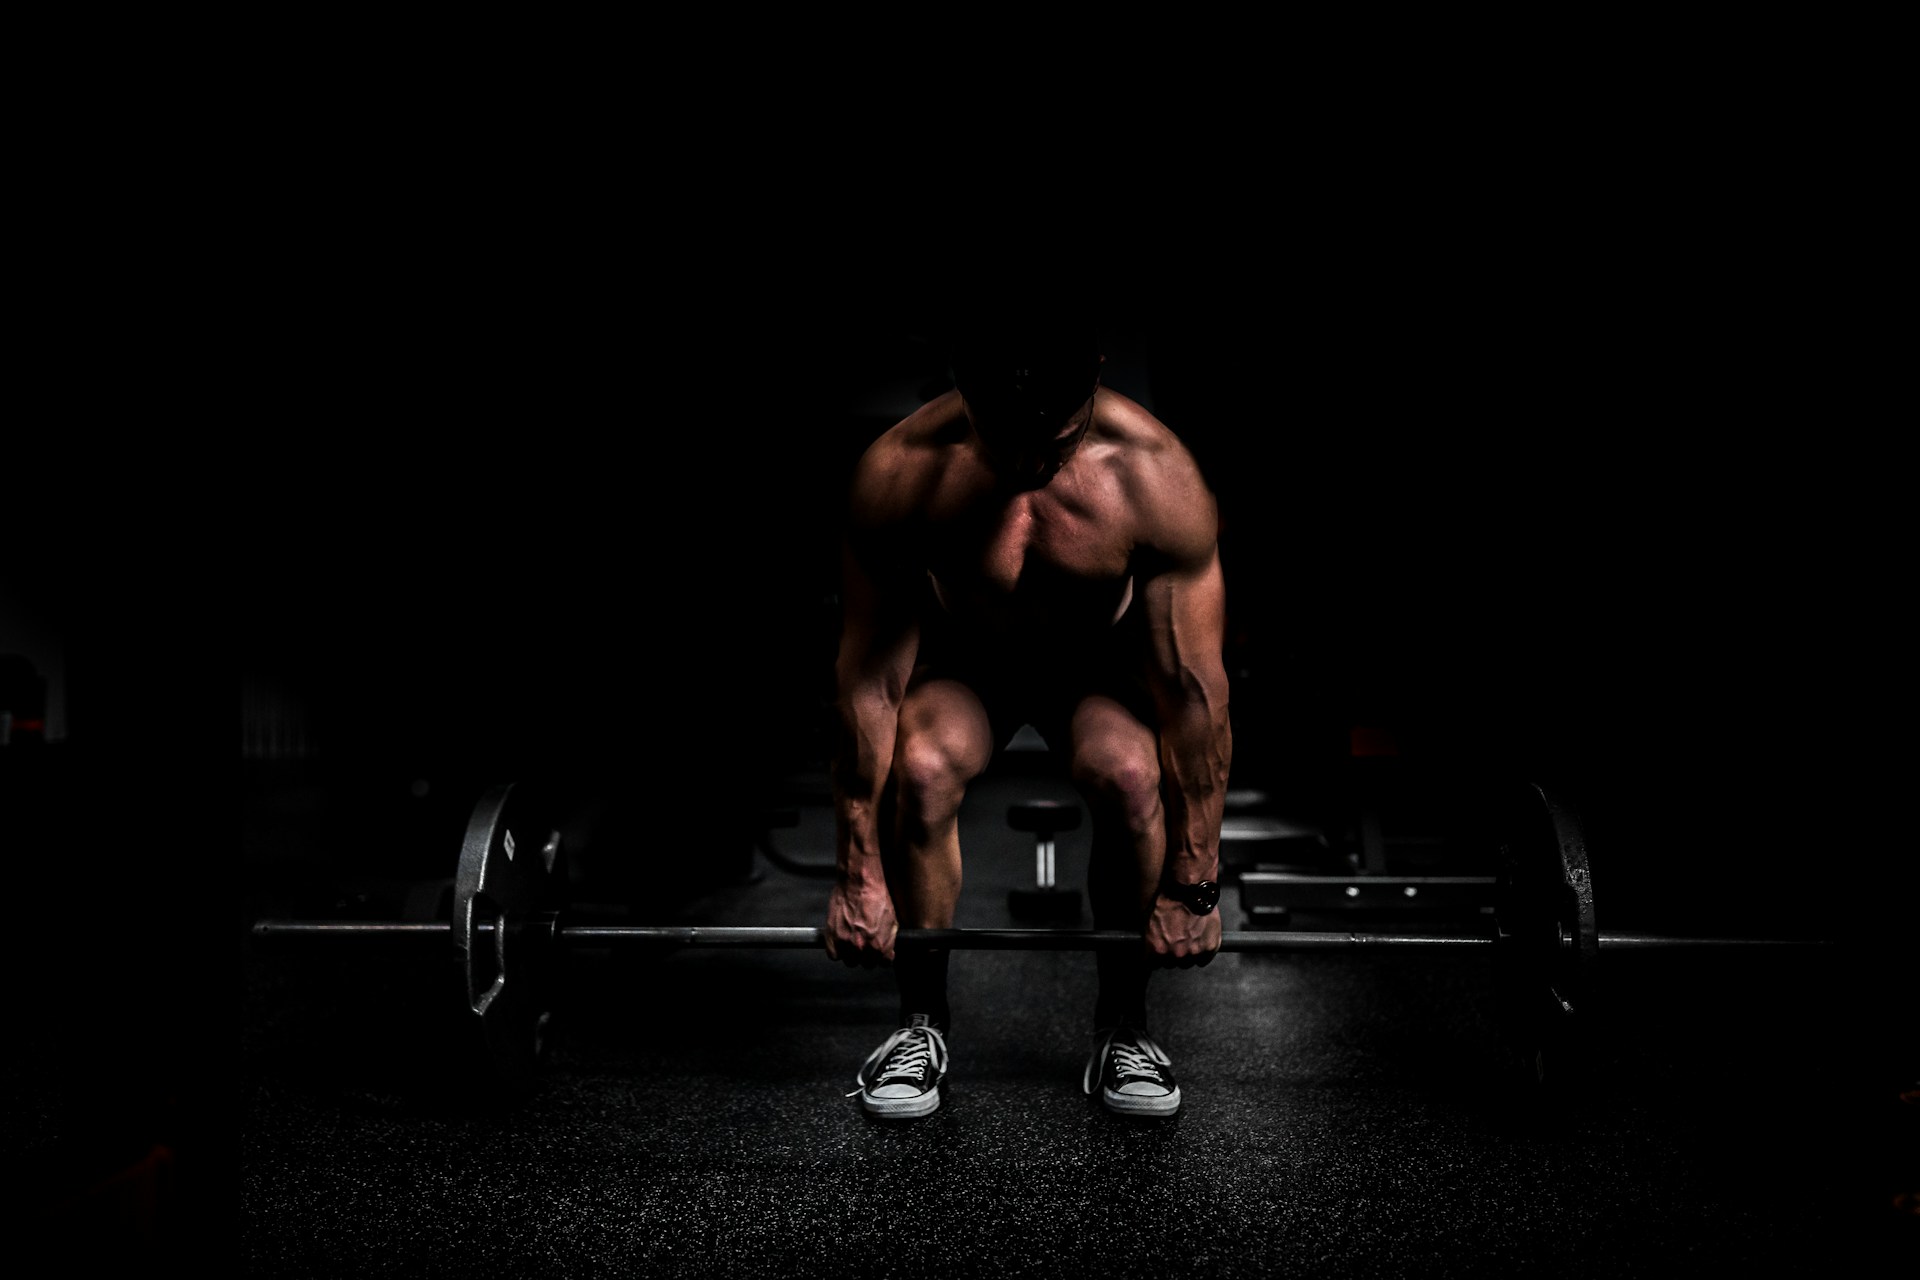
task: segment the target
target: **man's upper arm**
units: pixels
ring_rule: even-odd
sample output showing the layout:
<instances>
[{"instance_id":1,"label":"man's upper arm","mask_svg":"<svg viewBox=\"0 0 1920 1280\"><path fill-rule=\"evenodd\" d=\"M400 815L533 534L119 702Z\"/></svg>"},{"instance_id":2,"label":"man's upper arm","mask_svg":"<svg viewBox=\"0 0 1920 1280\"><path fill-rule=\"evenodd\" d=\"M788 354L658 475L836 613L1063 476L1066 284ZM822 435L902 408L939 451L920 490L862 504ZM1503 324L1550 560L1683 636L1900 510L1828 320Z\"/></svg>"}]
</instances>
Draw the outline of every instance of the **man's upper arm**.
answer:
<instances>
[{"instance_id":1,"label":"man's upper arm","mask_svg":"<svg viewBox=\"0 0 1920 1280\"><path fill-rule=\"evenodd\" d=\"M902 693L918 646L911 601L900 567L883 553L876 557L857 534L850 533L843 544L841 586L842 632L835 675L843 692L879 681L896 701Z\"/></svg>"},{"instance_id":2,"label":"man's upper arm","mask_svg":"<svg viewBox=\"0 0 1920 1280\"><path fill-rule=\"evenodd\" d=\"M1216 505L1190 462L1162 489L1150 510L1149 539L1150 572L1144 589L1158 697L1180 700L1197 698L1206 701L1224 697L1225 581L1218 550Z\"/></svg>"},{"instance_id":3,"label":"man's upper arm","mask_svg":"<svg viewBox=\"0 0 1920 1280\"><path fill-rule=\"evenodd\" d=\"M1216 547L1202 561L1169 564L1149 580L1145 592L1157 697L1176 700L1197 699L1210 701L1224 694L1225 582Z\"/></svg>"},{"instance_id":4,"label":"man's upper arm","mask_svg":"<svg viewBox=\"0 0 1920 1280\"><path fill-rule=\"evenodd\" d=\"M842 551L841 593L842 633L835 672L843 693L857 686L881 683L896 701L903 692L917 649L915 579L901 512L893 505L886 475L875 470L867 458L855 477Z\"/></svg>"}]
</instances>

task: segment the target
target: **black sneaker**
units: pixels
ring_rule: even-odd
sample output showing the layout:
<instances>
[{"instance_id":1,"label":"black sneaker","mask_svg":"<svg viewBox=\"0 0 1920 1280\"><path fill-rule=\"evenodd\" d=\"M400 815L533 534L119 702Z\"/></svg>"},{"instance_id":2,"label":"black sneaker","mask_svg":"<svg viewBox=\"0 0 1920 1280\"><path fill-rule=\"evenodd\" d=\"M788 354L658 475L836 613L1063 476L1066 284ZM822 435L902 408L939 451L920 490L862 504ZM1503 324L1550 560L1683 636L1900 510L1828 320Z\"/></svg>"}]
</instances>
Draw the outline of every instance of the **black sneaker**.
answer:
<instances>
[{"instance_id":1,"label":"black sneaker","mask_svg":"<svg viewBox=\"0 0 1920 1280\"><path fill-rule=\"evenodd\" d=\"M909 1025L895 1032L866 1059L855 1078L863 1105L869 1113L886 1118L913 1118L928 1115L940 1106L940 1089L946 1073L947 1051L941 1032L931 1025L926 1015L914 1015Z\"/></svg>"},{"instance_id":2,"label":"black sneaker","mask_svg":"<svg viewBox=\"0 0 1920 1280\"><path fill-rule=\"evenodd\" d=\"M1140 1116L1170 1116L1178 1110L1182 1099L1167 1055L1146 1032L1121 1027L1102 1032L1083 1075L1083 1092L1091 1095L1098 1089L1101 1102L1109 1109L1122 1114Z\"/></svg>"}]
</instances>

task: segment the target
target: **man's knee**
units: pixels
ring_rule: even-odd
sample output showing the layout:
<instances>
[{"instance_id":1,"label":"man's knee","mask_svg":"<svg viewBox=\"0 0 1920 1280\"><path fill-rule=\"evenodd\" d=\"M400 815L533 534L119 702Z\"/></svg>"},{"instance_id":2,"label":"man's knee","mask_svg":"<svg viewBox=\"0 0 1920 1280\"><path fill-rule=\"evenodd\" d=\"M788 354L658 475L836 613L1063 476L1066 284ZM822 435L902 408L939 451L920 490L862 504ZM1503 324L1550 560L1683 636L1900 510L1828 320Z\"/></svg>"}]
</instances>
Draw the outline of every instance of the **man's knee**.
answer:
<instances>
[{"instance_id":1,"label":"man's knee","mask_svg":"<svg viewBox=\"0 0 1920 1280\"><path fill-rule=\"evenodd\" d=\"M1140 751L1103 751L1084 754L1075 760L1074 781L1098 816L1117 822L1131 832L1150 832L1162 821L1160 787L1161 776L1157 760L1152 754Z\"/></svg>"},{"instance_id":2,"label":"man's knee","mask_svg":"<svg viewBox=\"0 0 1920 1280\"><path fill-rule=\"evenodd\" d=\"M922 826L942 823L957 816L971 777L963 755L935 734L902 735L897 745L892 774L899 812L905 821Z\"/></svg>"}]
</instances>

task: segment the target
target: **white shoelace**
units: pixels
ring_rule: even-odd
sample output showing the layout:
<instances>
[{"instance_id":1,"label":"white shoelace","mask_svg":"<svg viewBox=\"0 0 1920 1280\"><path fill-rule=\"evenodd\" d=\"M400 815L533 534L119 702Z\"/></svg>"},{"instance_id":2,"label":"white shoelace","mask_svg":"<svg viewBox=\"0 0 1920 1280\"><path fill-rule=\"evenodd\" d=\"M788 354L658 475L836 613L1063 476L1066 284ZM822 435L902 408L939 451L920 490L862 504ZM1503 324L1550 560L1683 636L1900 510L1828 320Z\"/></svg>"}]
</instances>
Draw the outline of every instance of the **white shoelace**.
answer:
<instances>
[{"instance_id":1,"label":"white shoelace","mask_svg":"<svg viewBox=\"0 0 1920 1280\"><path fill-rule=\"evenodd\" d=\"M878 1074L870 1083L865 1077L865 1066L856 1078L857 1088L846 1096L851 1096L872 1084L877 1087L895 1079L916 1079L930 1067L936 1072L944 1071L947 1051L940 1031L928 1026L905 1027L893 1033L867 1061L880 1063Z\"/></svg>"},{"instance_id":2,"label":"white shoelace","mask_svg":"<svg viewBox=\"0 0 1920 1280\"><path fill-rule=\"evenodd\" d=\"M1114 1042L1118 1031L1109 1032L1099 1052L1089 1060L1083 1086L1085 1092L1091 1093L1098 1083L1100 1070L1107 1054L1112 1053L1117 1065L1116 1082L1123 1084L1129 1080L1141 1080L1165 1088L1168 1082L1161 1072L1161 1066L1165 1061L1164 1052L1146 1036L1141 1036L1138 1045Z\"/></svg>"},{"instance_id":3,"label":"white shoelace","mask_svg":"<svg viewBox=\"0 0 1920 1280\"><path fill-rule=\"evenodd\" d=\"M1144 1080L1157 1084L1164 1084L1157 1063L1145 1053L1130 1046L1116 1045L1112 1048L1118 1063L1117 1078L1122 1081L1132 1078Z\"/></svg>"}]
</instances>

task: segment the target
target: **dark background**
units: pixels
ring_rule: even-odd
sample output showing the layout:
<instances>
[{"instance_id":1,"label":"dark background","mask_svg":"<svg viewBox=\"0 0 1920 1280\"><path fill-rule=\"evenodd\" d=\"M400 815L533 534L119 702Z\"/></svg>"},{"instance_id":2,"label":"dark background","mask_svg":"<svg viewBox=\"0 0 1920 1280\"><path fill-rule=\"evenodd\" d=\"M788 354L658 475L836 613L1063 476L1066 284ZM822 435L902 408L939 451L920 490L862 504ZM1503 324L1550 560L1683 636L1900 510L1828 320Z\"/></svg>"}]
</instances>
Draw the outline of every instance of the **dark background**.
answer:
<instances>
[{"instance_id":1,"label":"dark background","mask_svg":"<svg viewBox=\"0 0 1920 1280\"><path fill-rule=\"evenodd\" d=\"M8 568L64 643L69 734L53 781L9 761L8 805L25 900L75 908L64 922L43 909L11 934L22 964L59 949L73 964L43 990L83 1133L72 1160L108 1169L164 1115L206 1171L218 1139L224 967L201 965L199 941L226 927L234 693L302 726L296 750L241 762L242 801L294 780L325 796L316 845L342 871L445 876L470 800L486 782L541 775L606 806L643 873L710 859L751 810L824 761L838 496L853 459L907 397L939 385L938 318L994 239L888 233L882 208L824 226L768 198L751 209L673 189L645 223L578 174L538 183L543 208L398 143L316 170L353 171L353 183L287 180L263 195L264 226L287 229L226 304L248 341L213 355L238 421L126 507L83 483L100 461L74 455L48 473L82 496ZM1832 339L1814 255L1767 256L1781 221L1756 219L1762 170L1658 169L1626 196L1570 183L1520 199L1461 199L1474 175L1328 186L1282 210L1232 191L1172 222L1093 223L1089 299L1113 337L1113 372L1186 438L1221 498L1238 783L1309 799L1344 767L1351 727L1389 726L1410 758L1446 776L1549 773L1570 781L1588 809L1602 926L1728 933L1865 933L1906 946L1913 876L1900 829L1905 684L1895 672L1880 463L1851 446L1861 418L1847 371L1873 354Z\"/></svg>"},{"instance_id":2,"label":"dark background","mask_svg":"<svg viewBox=\"0 0 1920 1280\"><path fill-rule=\"evenodd\" d=\"M1823 349L1789 341L1781 283L1740 271L1735 250L1684 224L1544 257L1573 224L1433 220L1418 238L1376 212L1330 208L1290 256L1249 239L1135 251L1093 271L1086 298L1112 336L1110 370L1187 439L1220 496L1239 785L1310 790L1343 760L1350 727L1381 724L1434 769L1552 774L1573 784L1607 850L1596 883L1614 917L1676 930L1703 919L1722 931L1829 930L1861 900L1803 885L1882 869L1869 782L1879 767L1876 600L1849 577L1863 559L1828 515L1820 436L1835 407L1812 399ZM241 487L261 534L237 539L242 670L298 699L332 768L383 776L554 774L612 790L652 857L671 862L788 773L820 762L834 629L835 518L848 467L865 443L944 379L938 331L945 304L994 257L944 242L850 255L851 235L742 244L691 225L643 259L605 264L586 249L477 273L457 251L342 253L299 278L321 323L301 326L288 357L304 373Z\"/></svg>"},{"instance_id":3,"label":"dark background","mask_svg":"<svg viewBox=\"0 0 1920 1280\"><path fill-rule=\"evenodd\" d=\"M654 860L674 863L722 815L818 760L834 626L834 522L848 467L867 441L942 382L941 318L1038 264L1073 271L1112 342L1110 370L1186 438L1221 498L1239 784L1313 793L1341 768L1350 727L1381 724L1440 772L1554 774L1575 786L1606 854L1595 881L1606 910L1664 928L1828 930L1896 897L1860 887L1898 871L1885 796L1900 759L1885 470L1854 443L1882 415L1863 391L1889 344L1853 314L1845 281L1873 264L1843 233L1873 183L1788 111L1729 120L1704 101L1596 102L1543 119L1460 86L1432 116L1326 96L1272 138L1201 114L1007 125L918 117L897 136L865 107L819 105L719 147L666 119L638 145L501 116L482 128L436 128L437 113L315 110L292 123L256 212L289 232L234 301L257 322L249 370L260 413L232 454L234 639L243 678L297 703L346 791L386 795L394 778L555 774L612 794ZM354 815L363 830L394 830L392 815Z\"/></svg>"}]
</instances>

